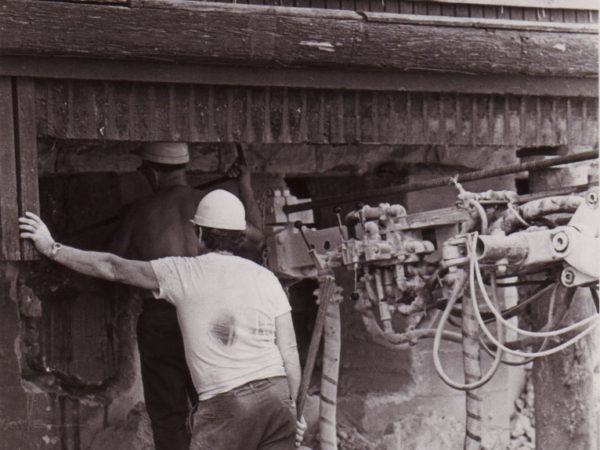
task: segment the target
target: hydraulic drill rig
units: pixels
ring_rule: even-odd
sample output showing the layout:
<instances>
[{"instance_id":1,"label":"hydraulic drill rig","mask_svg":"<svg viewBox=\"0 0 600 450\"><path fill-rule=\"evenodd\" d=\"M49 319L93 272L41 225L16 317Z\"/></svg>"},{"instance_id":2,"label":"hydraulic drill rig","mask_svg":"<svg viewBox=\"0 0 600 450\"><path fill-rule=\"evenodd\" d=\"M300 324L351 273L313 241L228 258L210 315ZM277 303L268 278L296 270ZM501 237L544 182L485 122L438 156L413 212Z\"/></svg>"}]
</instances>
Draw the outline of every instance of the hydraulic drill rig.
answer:
<instances>
[{"instance_id":1,"label":"hydraulic drill rig","mask_svg":"<svg viewBox=\"0 0 600 450\"><path fill-rule=\"evenodd\" d=\"M589 288L597 307L598 299L599 249L598 190L595 186L582 192L557 195L520 196L511 191L468 192L454 179L459 192L457 206L423 213L408 214L403 206L384 203L373 206L362 206L347 214L343 222L337 209L338 227L318 230L306 226L313 222L310 211L285 213L302 202L285 192L275 192L266 209L266 219L271 231L268 241L269 267L280 276L297 279L332 277L337 268L344 267L353 273L354 283L351 299L362 318L366 330L374 341L389 348L405 348L424 338L433 338L435 368L443 381L452 387L467 392L467 416L465 448L474 449L481 447L481 401L475 390L490 380L507 354L521 358L521 363L562 350L590 333L599 323L597 314L571 325L559 328L562 317L549 316L546 325L537 331L522 329L507 320L511 317L523 313L529 304L552 292L552 303L560 286L572 289L578 287ZM321 449L336 448L335 409L327 411L328 405L335 404L335 385L337 378L337 363L328 365L326 360L339 361L339 309L333 309L329 321L337 321L336 345L328 345L326 334L322 389L328 396L321 409ZM464 383L453 381L444 371L438 354L441 338L463 344ZM499 304L497 292L499 278L512 281L513 285L532 283L542 286L537 292L511 308L503 309ZM482 376L479 354L481 348L495 357L489 370ZM526 338L507 343L504 338L506 327ZM444 330L449 320L460 320L461 333ZM557 344L553 339L577 331L575 336ZM495 334L488 328L495 321ZM535 351L528 350L541 340Z\"/></svg>"}]
</instances>

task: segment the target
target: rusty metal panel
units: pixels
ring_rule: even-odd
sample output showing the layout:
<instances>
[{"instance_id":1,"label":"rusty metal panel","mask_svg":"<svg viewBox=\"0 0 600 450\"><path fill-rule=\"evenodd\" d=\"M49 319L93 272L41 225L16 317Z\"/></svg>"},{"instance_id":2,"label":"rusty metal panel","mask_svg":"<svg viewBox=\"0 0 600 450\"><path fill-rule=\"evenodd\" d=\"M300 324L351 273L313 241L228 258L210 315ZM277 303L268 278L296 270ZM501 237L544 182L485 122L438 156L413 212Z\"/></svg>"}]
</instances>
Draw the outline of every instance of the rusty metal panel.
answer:
<instances>
[{"instance_id":1,"label":"rusty metal panel","mask_svg":"<svg viewBox=\"0 0 600 450\"><path fill-rule=\"evenodd\" d=\"M66 139L138 141L149 140L177 140L193 142L231 142L295 144L351 144L355 143L441 145L517 145L594 144L598 134L597 99L593 97L549 97L539 96L436 93L271 87L216 86L148 83L40 80L36 84L37 131L39 136Z\"/></svg>"}]
</instances>

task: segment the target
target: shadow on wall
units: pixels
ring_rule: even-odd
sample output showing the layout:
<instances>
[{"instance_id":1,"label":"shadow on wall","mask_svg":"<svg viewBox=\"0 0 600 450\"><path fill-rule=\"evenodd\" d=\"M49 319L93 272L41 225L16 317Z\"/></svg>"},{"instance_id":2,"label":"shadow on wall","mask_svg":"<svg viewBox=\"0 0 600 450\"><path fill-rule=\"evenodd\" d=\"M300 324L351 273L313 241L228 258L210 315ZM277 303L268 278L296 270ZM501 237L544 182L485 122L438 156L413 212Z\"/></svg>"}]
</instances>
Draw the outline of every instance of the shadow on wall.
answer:
<instances>
[{"instance_id":1,"label":"shadow on wall","mask_svg":"<svg viewBox=\"0 0 600 450\"><path fill-rule=\"evenodd\" d=\"M86 277L43 259L22 264L20 280L20 331L21 377L36 392L42 391L54 399L59 432L56 437L65 448L86 448L96 431L94 423L101 429L110 426L113 421L125 422L127 428L144 421L135 418L145 414L138 404L141 398L139 383L135 328L139 307L127 288ZM119 213L122 207L120 186L127 175L97 173L40 178L41 215L46 220L57 241L87 249L104 250L117 222L80 234L72 232Z\"/></svg>"}]
</instances>

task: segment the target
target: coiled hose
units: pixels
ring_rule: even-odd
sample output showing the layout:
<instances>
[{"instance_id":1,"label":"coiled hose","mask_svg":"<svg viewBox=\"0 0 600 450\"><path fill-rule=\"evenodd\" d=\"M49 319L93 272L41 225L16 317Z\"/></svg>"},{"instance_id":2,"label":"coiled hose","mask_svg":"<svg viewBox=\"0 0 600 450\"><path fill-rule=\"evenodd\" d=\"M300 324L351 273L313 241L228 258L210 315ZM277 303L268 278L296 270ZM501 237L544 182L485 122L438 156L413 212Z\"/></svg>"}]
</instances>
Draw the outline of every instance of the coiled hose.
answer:
<instances>
[{"instance_id":1,"label":"coiled hose","mask_svg":"<svg viewBox=\"0 0 600 450\"><path fill-rule=\"evenodd\" d=\"M337 397L337 388L341 347L340 304L332 300L328 306L325 320L324 333L323 366L321 381L320 400L320 425L319 429L320 447L323 450L337 450L336 419Z\"/></svg>"},{"instance_id":2,"label":"coiled hose","mask_svg":"<svg viewBox=\"0 0 600 450\"><path fill-rule=\"evenodd\" d=\"M475 315L474 309L471 301L463 301L462 305L463 363L463 367L465 379L465 383L470 384L475 382L481 379L481 370L480 349L478 324ZM479 450L481 447L481 433L482 425L481 420L482 400L477 390L466 390L466 423L464 445L464 450Z\"/></svg>"}]
</instances>

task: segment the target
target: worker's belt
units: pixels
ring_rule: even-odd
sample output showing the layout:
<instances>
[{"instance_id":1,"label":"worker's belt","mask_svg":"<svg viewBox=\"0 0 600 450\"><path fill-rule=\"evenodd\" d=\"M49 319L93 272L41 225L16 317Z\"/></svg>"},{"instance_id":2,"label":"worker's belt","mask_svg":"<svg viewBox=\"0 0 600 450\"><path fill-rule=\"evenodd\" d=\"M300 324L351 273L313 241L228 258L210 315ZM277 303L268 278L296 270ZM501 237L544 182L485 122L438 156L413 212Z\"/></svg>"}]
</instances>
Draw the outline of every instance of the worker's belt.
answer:
<instances>
[{"instance_id":1,"label":"worker's belt","mask_svg":"<svg viewBox=\"0 0 600 450\"><path fill-rule=\"evenodd\" d=\"M253 392L260 391L268 386L273 384L273 381L281 378L286 378L283 376L278 376L256 380L251 381L243 385L234 388L224 393L218 394L214 397L211 397L211 399L221 396L227 396L231 395L236 396L242 395Z\"/></svg>"}]
</instances>

